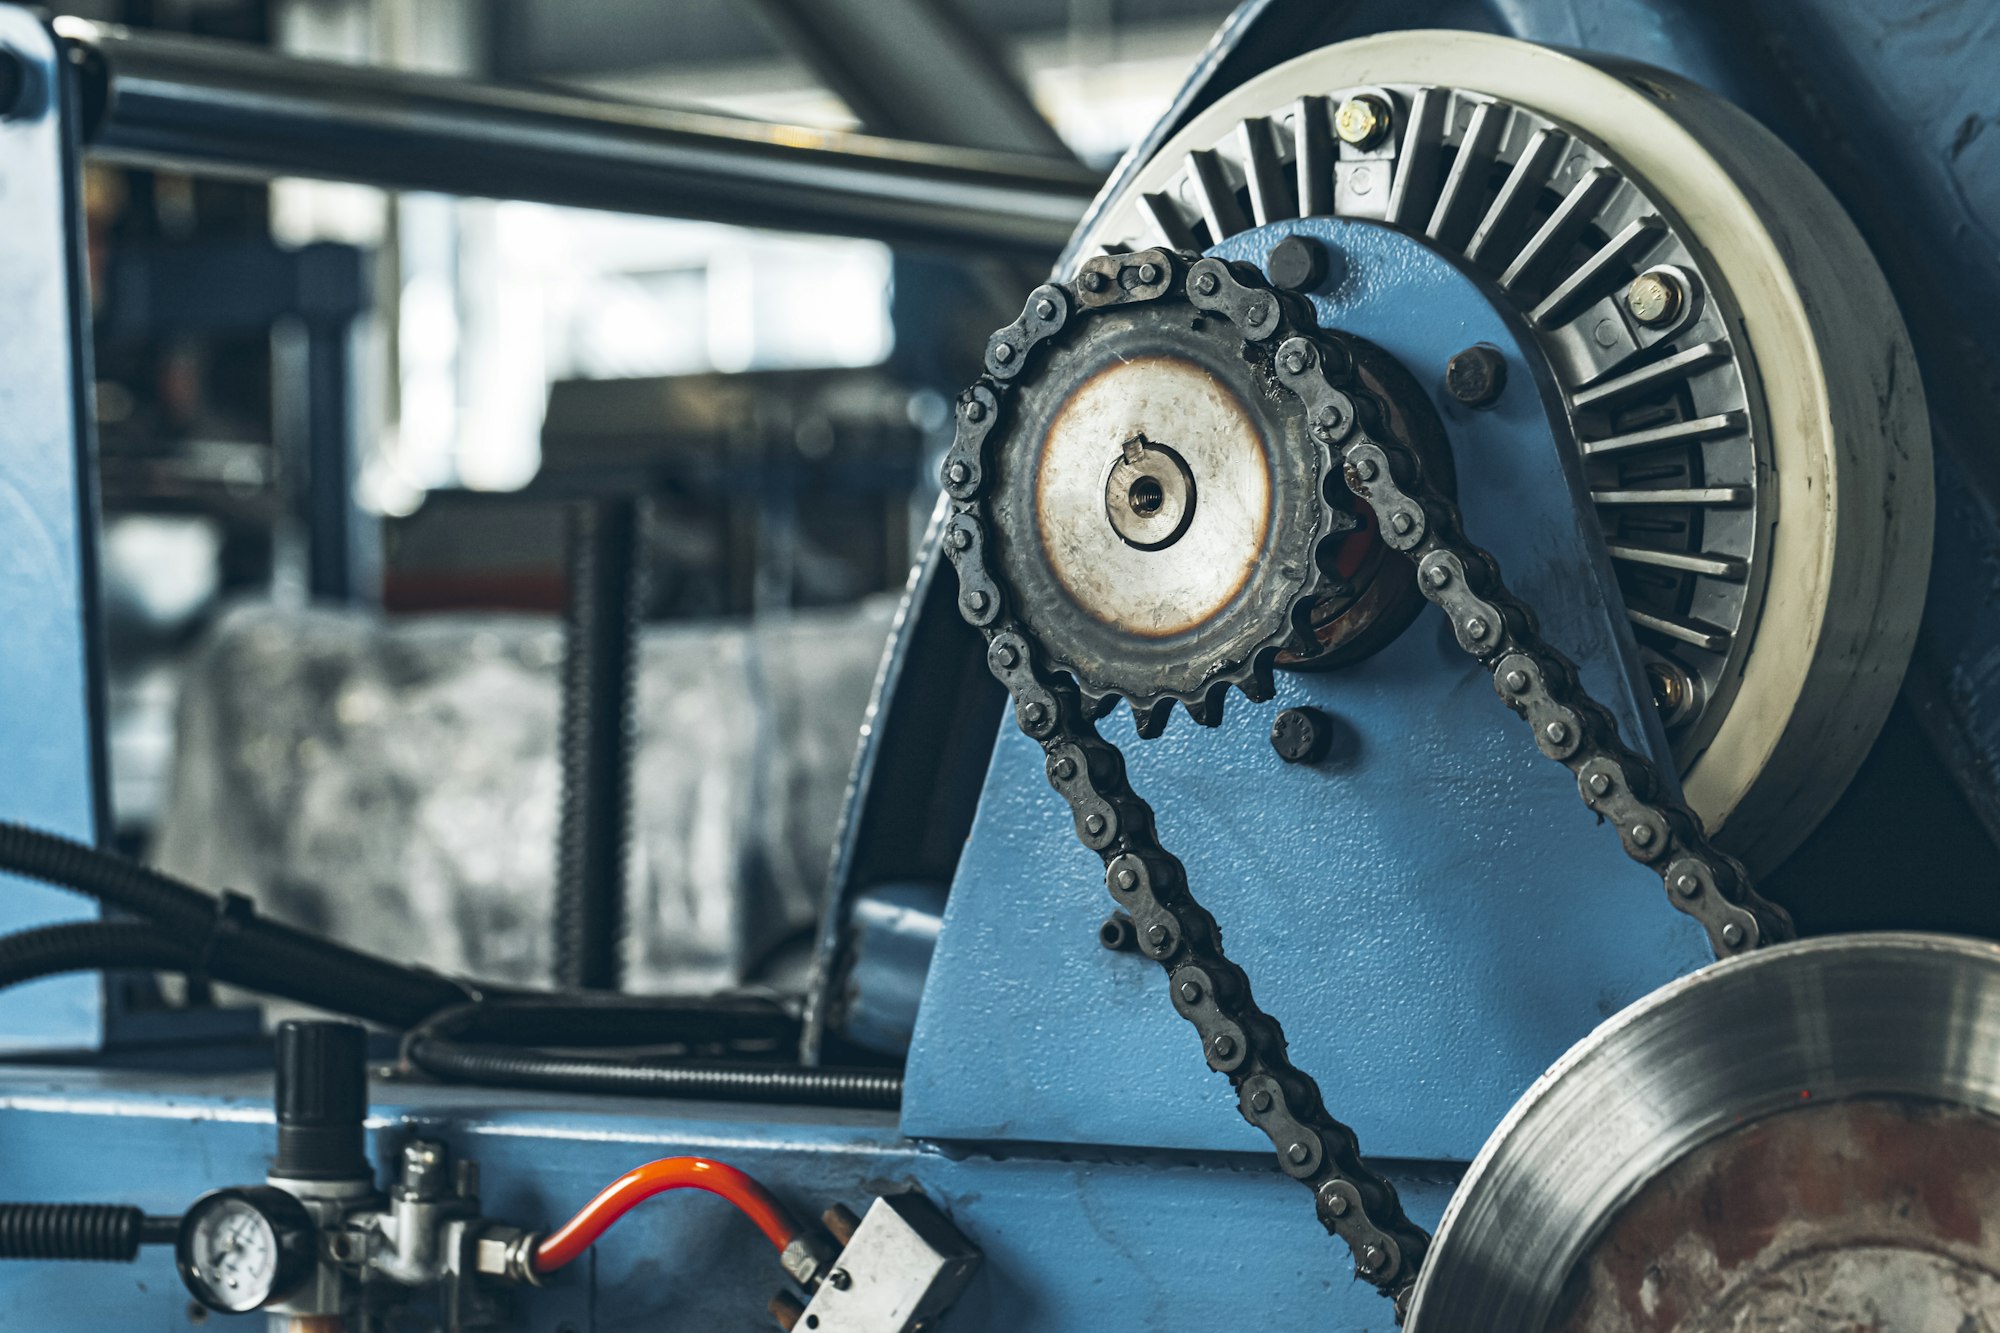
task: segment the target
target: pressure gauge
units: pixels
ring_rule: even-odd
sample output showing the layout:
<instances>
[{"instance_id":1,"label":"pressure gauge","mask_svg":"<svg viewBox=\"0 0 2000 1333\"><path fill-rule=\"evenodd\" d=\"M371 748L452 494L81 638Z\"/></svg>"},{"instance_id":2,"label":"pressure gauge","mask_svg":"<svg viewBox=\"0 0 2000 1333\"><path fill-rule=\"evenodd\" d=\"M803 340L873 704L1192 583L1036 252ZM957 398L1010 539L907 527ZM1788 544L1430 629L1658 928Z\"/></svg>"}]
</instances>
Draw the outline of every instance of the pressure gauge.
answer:
<instances>
[{"instance_id":1,"label":"pressure gauge","mask_svg":"<svg viewBox=\"0 0 2000 1333\"><path fill-rule=\"evenodd\" d=\"M272 1186L217 1189L199 1198L183 1215L176 1244L176 1261L184 1282L196 1299L212 1310L229 1313L250 1311L290 1295L309 1275L314 1261L316 1226L301 1202L291 1194Z\"/></svg>"}]
</instances>

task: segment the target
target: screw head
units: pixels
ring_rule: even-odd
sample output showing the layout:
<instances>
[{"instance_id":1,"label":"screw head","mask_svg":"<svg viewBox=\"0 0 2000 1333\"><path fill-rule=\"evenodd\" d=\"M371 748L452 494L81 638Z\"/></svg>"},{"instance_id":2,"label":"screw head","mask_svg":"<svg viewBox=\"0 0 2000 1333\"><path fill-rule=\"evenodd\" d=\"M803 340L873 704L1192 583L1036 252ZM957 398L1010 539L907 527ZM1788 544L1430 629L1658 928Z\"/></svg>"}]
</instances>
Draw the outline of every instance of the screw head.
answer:
<instances>
[{"instance_id":1,"label":"screw head","mask_svg":"<svg viewBox=\"0 0 2000 1333\"><path fill-rule=\"evenodd\" d=\"M1628 310L1636 321L1649 328L1657 328L1673 323L1679 316L1686 303L1686 288L1679 276L1670 269L1661 268L1647 271L1636 278L1627 291L1625 301Z\"/></svg>"},{"instance_id":2,"label":"screw head","mask_svg":"<svg viewBox=\"0 0 2000 1333\"><path fill-rule=\"evenodd\" d=\"M1312 238L1294 235L1283 238L1274 246L1264 266L1265 273L1274 285L1284 290L1302 292L1317 287L1329 270L1329 259L1325 246Z\"/></svg>"},{"instance_id":3,"label":"screw head","mask_svg":"<svg viewBox=\"0 0 2000 1333\"><path fill-rule=\"evenodd\" d=\"M1215 294L1219 287L1219 281L1216 275L1210 271L1205 271L1196 275L1192 284L1195 291L1198 295L1209 296Z\"/></svg>"},{"instance_id":4,"label":"screw head","mask_svg":"<svg viewBox=\"0 0 2000 1333\"><path fill-rule=\"evenodd\" d=\"M1390 107L1380 98L1372 95L1363 95L1346 99L1337 110L1334 117L1335 132L1344 144L1363 149L1374 147L1387 136L1392 124Z\"/></svg>"},{"instance_id":5,"label":"screw head","mask_svg":"<svg viewBox=\"0 0 2000 1333\"><path fill-rule=\"evenodd\" d=\"M1149 285L1157 282L1160 276L1160 271L1157 265L1149 262L1140 265L1137 272L1140 283Z\"/></svg>"},{"instance_id":6,"label":"screw head","mask_svg":"<svg viewBox=\"0 0 2000 1333\"><path fill-rule=\"evenodd\" d=\"M1506 362L1498 350L1488 344L1477 344L1454 355L1446 365L1446 389L1456 401L1470 408L1483 409L1493 406L1503 391L1506 379Z\"/></svg>"},{"instance_id":7,"label":"screw head","mask_svg":"<svg viewBox=\"0 0 2000 1333\"><path fill-rule=\"evenodd\" d=\"M837 1289L845 1291L852 1286L852 1277L844 1268L835 1268L828 1274L827 1281Z\"/></svg>"},{"instance_id":8,"label":"screw head","mask_svg":"<svg viewBox=\"0 0 2000 1333\"><path fill-rule=\"evenodd\" d=\"M1332 719L1322 710L1310 706L1282 710L1274 720L1270 735L1271 744L1280 758L1288 764L1315 763L1324 758L1331 749L1334 731Z\"/></svg>"}]
</instances>

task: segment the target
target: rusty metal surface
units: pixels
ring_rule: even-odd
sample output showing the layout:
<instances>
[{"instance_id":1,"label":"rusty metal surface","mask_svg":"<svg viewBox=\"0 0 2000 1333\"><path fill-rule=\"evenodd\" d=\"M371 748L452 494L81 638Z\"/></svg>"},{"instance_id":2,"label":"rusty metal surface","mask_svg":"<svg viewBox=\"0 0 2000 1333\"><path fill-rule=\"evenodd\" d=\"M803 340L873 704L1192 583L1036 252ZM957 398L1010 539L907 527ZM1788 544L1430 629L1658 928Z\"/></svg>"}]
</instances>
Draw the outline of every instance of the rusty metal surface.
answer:
<instances>
[{"instance_id":1,"label":"rusty metal surface","mask_svg":"<svg viewBox=\"0 0 2000 1333\"><path fill-rule=\"evenodd\" d=\"M1440 1228L1409 1324L1411 1333L1576 1333L1982 1333L2000 1323L1994 1285L2000 1236L1991 1224L2000 1201L2000 1085L2000 945L1941 935L1877 934L1815 938L1719 964L1669 986L1606 1023L1562 1058L1510 1112L1469 1171Z\"/></svg>"},{"instance_id":2,"label":"rusty metal surface","mask_svg":"<svg viewBox=\"0 0 2000 1333\"><path fill-rule=\"evenodd\" d=\"M1787 1333L1826 1330L1855 1333L1987 1333L2000 1328L2000 1120L1976 1111L1906 1098L1866 1098L1834 1103L1804 1097L1795 1108L1743 1126L1693 1151L1651 1182L1623 1209L1571 1274L1551 1333Z\"/></svg>"}]
</instances>

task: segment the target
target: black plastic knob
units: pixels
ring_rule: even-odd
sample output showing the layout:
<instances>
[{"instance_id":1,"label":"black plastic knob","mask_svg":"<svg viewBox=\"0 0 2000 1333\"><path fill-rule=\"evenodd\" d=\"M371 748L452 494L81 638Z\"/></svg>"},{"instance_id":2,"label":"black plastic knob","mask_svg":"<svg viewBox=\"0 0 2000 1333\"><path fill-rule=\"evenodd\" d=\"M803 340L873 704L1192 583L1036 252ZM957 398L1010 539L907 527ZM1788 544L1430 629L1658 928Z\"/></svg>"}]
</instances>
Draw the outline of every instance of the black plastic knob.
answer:
<instances>
[{"instance_id":1,"label":"black plastic knob","mask_svg":"<svg viewBox=\"0 0 2000 1333\"><path fill-rule=\"evenodd\" d=\"M353 1023L293 1020L281 1023L277 1028L275 1106L279 1140L271 1173L282 1177L311 1180L367 1179L373 1175L365 1154L364 1124L368 1106L365 1029Z\"/></svg>"}]
</instances>

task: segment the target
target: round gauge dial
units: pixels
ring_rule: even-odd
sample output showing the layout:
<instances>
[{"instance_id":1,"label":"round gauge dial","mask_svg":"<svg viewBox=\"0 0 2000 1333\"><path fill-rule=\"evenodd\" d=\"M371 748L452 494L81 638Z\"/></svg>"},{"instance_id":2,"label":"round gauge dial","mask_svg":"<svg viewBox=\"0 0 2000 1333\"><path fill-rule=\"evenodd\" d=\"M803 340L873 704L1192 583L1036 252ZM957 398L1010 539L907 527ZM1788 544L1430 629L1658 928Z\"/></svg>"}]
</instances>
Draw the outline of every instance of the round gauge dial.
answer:
<instances>
[{"instance_id":1,"label":"round gauge dial","mask_svg":"<svg viewBox=\"0 0 2000 1333\"><path fill-rule=\"evenodd\" d=\"M220 1312L246 1312L286 1297L303 1281L311 1265L315 1224L297 1198L272 1186L220 1189L198 1199L182 1218L175 1254L184 1283L200 1303Z\"/></svg>"}]
</instances>

